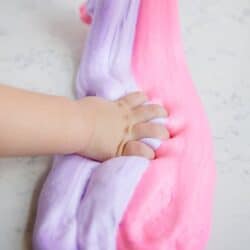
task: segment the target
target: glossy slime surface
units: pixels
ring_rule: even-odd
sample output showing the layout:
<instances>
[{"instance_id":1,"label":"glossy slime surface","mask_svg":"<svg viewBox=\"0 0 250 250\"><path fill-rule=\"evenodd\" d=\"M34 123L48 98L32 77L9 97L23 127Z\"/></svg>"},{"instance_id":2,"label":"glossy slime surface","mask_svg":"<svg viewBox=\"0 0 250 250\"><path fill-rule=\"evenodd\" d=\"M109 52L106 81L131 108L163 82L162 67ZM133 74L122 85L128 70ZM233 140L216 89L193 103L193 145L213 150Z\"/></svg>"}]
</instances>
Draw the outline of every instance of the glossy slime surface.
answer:
<instances>
[{"instance_id":1,"label":"glossy slime surface","mask_svg":"<svg viewBox=\"0 0 250 250\"><path fill-rule=\"evenodd\" d=\"M91 25L88 39L78 75L77 94L79 98L89 95L98 95L112 100L138 89L145 91L151 100L162 103L168 110L167 126L171 134L171 139L159 145L159 141L146 138L148 144L157 149L157 160L149 161L140 157L118 157L102 163L97 162L74 155L55 157L53 167L43 187L39 201L33 240L34 249L41 250L50 249L73 250L203 250L209 237L212 199L215 175L215 170L212 152L211 137L202 106L195 90L185 62L180 35L178 16L178 8L176 0L89 0L81 10L83 20Z\"/></svg>"}]
</instances>

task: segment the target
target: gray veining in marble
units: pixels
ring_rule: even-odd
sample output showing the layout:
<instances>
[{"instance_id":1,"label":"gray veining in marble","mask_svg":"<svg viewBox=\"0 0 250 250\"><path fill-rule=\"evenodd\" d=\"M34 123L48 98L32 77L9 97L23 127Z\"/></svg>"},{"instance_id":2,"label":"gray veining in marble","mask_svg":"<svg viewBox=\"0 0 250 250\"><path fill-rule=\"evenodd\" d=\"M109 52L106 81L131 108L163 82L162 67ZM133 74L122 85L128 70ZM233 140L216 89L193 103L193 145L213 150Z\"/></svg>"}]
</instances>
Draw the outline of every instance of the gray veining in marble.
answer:
<instances>
[{"instance_id":1,"label":"gray veining in marble","mask_svg":"<svg viewBox=\"0 0 250 250\"><path fill-rule=\"evenodd\" d=\"M192 75L207 111L213 132L218 175L214 209L212 236L207 250L250 250L250 93L250 41L250 0L180 0L180 11L185 50ZM80 23L77 12L80 0L69 1L65 0L0 0L0 82L40 92L60 95L73 96L75 75L86 35L86 27ZM30 249L29 244L37 197L42 182L51 164L51 158L47 157L0 159L0 250L19 250Z\"/></svg>"}]
</instances>

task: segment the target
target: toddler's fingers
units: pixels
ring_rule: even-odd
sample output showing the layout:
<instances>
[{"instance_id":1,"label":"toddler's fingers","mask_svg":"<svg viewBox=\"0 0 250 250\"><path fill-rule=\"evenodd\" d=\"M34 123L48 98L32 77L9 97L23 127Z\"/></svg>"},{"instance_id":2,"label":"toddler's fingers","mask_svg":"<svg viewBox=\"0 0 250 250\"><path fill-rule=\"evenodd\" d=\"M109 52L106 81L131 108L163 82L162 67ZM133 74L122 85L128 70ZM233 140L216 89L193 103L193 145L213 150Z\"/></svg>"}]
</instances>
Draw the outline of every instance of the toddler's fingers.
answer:
<instances>
[{"instance_id":1,"label":"toddler's fingers","mask_svg":"<svg viewBox=\"0 0 250 250\"><path fill-rule=\"evenodd\" d=\"M144 157L148 159L154 159L155 155L155 154L152 148L151 148L145 144L141 142L137 141L130 141L125 145L124 150L122 155L127 156L132 156L132 155Z\"/></svg>"},{"instance_id":2,"label":"toddler's fingers","mask_svg":"<svg viewBox=\"0 0 250 250\"><path fill-rule=\"evenodd\" d=\"M151 122L146 122L148 123L139 123L134 126L132 130L132 140L137 140L145 138L155 138L164 140L169 138L169 133L164 125L160 124L156 124Z\"/></svg>"},{"instance_id":3,"label":"toddler's fingers","mask_svg":"<svg viewBox=\"0 0 250 250\"><path fill-rule=\"evenodd\" d=\"M147 101L147 99L146 95L142 92L134 92L130 94L128 94L128 95L121 98L116 101L120 104L121 104L125 103L128 107L133 108L138 106L141 105Z\"/></svg>"},{"instance_id":4,"label":"toddler's fingers","mask_svg":"<svg viewBox=\"0 0 250 250\"><path fill-rule=\"evenodd\" d=\"M167 113L165 109L161 106L157 104L148 104L146 105L140 106L135 108L133 111L133 120L135 124L137 123L144 122L157 118L166 117L167 115Z\"/></svg>"}]
</instances>

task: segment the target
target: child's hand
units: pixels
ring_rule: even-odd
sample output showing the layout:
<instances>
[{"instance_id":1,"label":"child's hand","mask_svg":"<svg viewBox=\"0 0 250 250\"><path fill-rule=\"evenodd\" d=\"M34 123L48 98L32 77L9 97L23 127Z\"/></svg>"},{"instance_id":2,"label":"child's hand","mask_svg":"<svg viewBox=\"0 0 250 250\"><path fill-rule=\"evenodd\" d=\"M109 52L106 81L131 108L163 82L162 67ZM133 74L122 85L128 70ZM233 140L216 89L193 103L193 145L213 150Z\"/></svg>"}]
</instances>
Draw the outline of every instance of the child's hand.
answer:
<instances>
[{"instance_id":1,"label":"child's hand","mask_svg":"<svg viewBox=\"0 0 250 250\"><path fill-rule=\"evenodd\" d=\"M77 106L81 123L79 131L82 129L82 133L86 134L86 131L89 135L87 140L83 140L80 142L82 146L77 153L96 160L103 161L116 156L127 155L132 155L143 156L150 159L154 159L154 151L147 145L139 141L140 139L148 137L152 138L167 139L169 136L165 126L149 122L152 118L166 117L166 112L160 105L152 104L143 105L147 100L144 94L139 92L135 92L116 101L108 101L102 98L96 97L87 97L81 100L76 101ZM81 134L79 134L79 140L81 140Z\"/></svg>"},{"instance_id":2,"label":"child's hand","mask_svg":"<svg viewBox=\"0 0 250 250\"><path fill-rule=\"evenodd\" d=\"M71 154L76 153L96 160L103 161L116 156L127 155L134 155L143 156L150 159L154 158L154 151L148 146L139 140L147 137L163 139L168 138L168 133L164 126L149 122L152 118L166 117L166 111L158 105L149 104L143 105L147 100L145 96L141 93L134 93L127 96L116 101L108 101L102 98L96 97L87 97L81 100L73 101L64 97L41 94L2 85L0 85L0 156L12 156L58 154Z\"/></svg>"}]
</instances>

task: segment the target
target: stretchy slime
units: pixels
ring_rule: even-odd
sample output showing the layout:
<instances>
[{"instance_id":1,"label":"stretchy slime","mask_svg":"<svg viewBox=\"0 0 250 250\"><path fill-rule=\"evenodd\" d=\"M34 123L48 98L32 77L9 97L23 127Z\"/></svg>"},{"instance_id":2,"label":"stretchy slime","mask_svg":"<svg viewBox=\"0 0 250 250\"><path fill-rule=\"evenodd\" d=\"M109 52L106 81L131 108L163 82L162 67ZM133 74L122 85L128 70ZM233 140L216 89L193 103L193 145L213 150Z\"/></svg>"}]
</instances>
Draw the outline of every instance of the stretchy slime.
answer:
<instances>
[{"instance_id":1,"label":"stretchy slime","mask_svg":"<svg viewBox=\"0 0 250 250\"><path fill-rule=\"evenodd\" d=\"M201 103L193 85L185 60L180 34L177 0L89 0L81 9L81 17L91 27L79 71L76 88L78 99L88 95L95 95L114 100L136 90L144 90L152 102L160 102L168 110L169 116L166 121L158 120L151 122L165 122L172 137L167 141L161 142L151 137L143 140L155 149L157 156L155 160L149 161L141 157L129 156L117 157L101 163L75 155L55 156L53 167L43 187L39 200L37 215L33 238L33 246L35 250L204 250L209 237L215 172L210 131Z\"/></svg>"}]
</instances>

